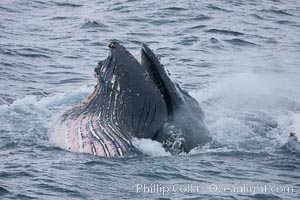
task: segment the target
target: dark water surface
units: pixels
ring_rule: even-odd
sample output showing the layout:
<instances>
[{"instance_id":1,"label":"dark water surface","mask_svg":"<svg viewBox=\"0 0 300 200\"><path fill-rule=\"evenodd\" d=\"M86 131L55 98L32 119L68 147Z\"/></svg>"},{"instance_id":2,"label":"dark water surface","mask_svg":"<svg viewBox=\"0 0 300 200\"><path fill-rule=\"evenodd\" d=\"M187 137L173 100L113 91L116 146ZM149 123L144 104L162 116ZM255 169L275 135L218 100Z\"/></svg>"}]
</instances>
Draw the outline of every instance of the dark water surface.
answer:
<instances>
[{"instance_id":1,"label":"dark water surface","mask_svg":"<svg viewBox=\"0 0 300 200\"><path fill-rule=\"evenodd\" d=\"M292 115L300 109L300 4L298 0L208 1L180 1L163 0L91 1L37 0L29 1L1 0L0 5L0 199L183 199L300 199L300 144L289 139L289 133L292 129ZM125 158L107 159L84 154L71 153L60 149L48 142L53 120L71 105L84 99L93 89L94 82L93 71L94 66L108 55L107 43L114 38L121 40L126 47L138 57L141 42L149 44L159 56L175 81L197 98L206 114L206 120L214 139L213 143L186 155L171 156L159 149L154 142L142 140L136 142L138 148L146 154Z\"/></svg>"}]
</instances>

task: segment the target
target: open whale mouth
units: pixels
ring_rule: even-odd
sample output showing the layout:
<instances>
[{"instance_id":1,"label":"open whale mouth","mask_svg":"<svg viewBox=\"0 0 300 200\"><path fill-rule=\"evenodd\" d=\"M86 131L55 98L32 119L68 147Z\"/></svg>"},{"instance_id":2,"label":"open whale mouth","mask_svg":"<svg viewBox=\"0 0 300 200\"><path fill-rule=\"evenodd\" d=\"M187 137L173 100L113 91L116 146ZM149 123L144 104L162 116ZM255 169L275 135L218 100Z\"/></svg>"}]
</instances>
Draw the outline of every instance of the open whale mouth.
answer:
<instances>
[{"instance_id":1,"label":"open whale mouth","mask_svg":"<svg viewBox=\"0 0 300 200\"><path fill-rule=\"evenodd\" d=\"M99 62L98 66L95 69L95 74L98 80L96 99L99 96L99 100L94 100L98 106L103 106L100 104L105 104L106 107L114 107L115 118L114 117L122 131L131 132L135 136L139 138L148 138L152 139L159 130L168 119L168 114L172 111L168 99L168 92L163 77L168 75L162 75L162 73L166 71L159 69L163 67L153 52L144 44L141 51L141 62L138 62L136 58L122 46L119 42L114 40L108 46L110 50L109 56L104 60ZM103 97L112 98L107 102L103 101Z\"/></svg>"},{"instance_id":2,"label":"open whale mouth","mask_svg":"<svg viewBox=\"0 0 300 200\"><path fill-rule=\"evenodd\" d=\"M148 85L152 86L154 90L159 92L165 103L168 115L171 116L173 112L174 106L173 104L182 101L174 83L170 79L165 70L163 65L160 62L157 56L153 52L147 45L143 44L141 50L141 61L139 62L122 46L120 42L113 40L108 46L111 50L109 55L107 59L103 61L100 61L98 66L95 70L95 74L100 78L100 84L108 80L116 81L116 79L120 74L125 79L127 78L127 85L132 84L130 85L136 84L135 85L145 89L144 85ZM144 83L139 82L139 77L144 77ZM134 75L135 77L133 81L130 77L125 77L124 76ZM123 71L127 73L118 73L118 71ZM125 85L120 85L119 88L123 87L124 89ZM130 91L134 93L134 89ZM118 68L124 68L122 69L116 69Z\"/></svg>"},{"instance_id":3,"label":"open whale mouth","mask_svg":"<svg viewBox=\"0 0 300 200\"><path fill-rule=\"evenodd\" d=\"M187 151L199 144L207 142L211 139L208 135L208 131L203 121L203 113L197 101L190 96L185 92L176 84L172 82L158 58L149 47L144 44L142 45L140 62L117 41L115 40L109 44L110 52L108 57L104 61L100 61L98 65L95 69L95 74L98 80L94 96L92 97L93 105L90 106L92 111L95 106L102 107L101 112L106 114L102 120L107 120L118 125L119 132L130 132L134 137L154 139L160 142L164 142L170 134L175 130L185 137L186 144L184 148ZM204 131L205 138L199 133L199 130Z\"/></svg>"}]
</instances>

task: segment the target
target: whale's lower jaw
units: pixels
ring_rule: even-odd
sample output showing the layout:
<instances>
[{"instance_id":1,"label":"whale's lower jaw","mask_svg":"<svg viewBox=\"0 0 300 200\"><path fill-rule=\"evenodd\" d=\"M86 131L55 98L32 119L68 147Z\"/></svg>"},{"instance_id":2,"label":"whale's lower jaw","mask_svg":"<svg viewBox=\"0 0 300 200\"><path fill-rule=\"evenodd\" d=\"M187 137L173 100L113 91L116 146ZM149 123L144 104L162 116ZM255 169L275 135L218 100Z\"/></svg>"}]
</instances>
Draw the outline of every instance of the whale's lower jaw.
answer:
<instances>
[{"instance_id":1,"label":"whale's lower jaw","mask_svg":"<svg viewBox=\"0 0 300 200\"><path fill-rule=\"evenodd\" d=\"M69 110L73 112L64 114L64 118L55 126L50 141L59 147L73 152L87 153L104 157L119 157L128 156L133 148L131 134L122 132L121 134L119 129L118 124L111 122L107 123L100 120L99 115L91 113L74 114L74 110ZM81 109L78 107L74 109Z\"/></svg>"}]
</instances>

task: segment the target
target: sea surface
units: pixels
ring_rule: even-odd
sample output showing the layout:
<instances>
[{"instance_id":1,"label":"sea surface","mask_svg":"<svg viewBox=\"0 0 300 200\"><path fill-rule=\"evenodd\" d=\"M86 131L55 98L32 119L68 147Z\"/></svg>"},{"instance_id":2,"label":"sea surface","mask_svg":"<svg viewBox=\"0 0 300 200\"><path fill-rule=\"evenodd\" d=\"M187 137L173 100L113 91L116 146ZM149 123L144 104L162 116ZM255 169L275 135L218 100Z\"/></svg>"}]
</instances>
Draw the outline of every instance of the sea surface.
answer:
<instances>
[{"instance_id":1,"label":"sea surface","mask_svg":"<svg viewBox=\"0 0 300 200\"><path fill-rule=\"evenodd\" d=\"M1 0L0 5L0 199L89 199L271 199L300 199L300 144L290 139L289 134L293 129L293 113L300 111L300 0L213 0L209 1L191 0L145 0L75 1L57 0ZM107 45L111 39L118 39L138 58L142 42L148 44L160 58L175 81L198 100L206 116L206 122L214 139L212 143L186 154L171 156L156 143L148 140L136 140L135 145L144 154L121 158L103 158L92 155L68 152L57 147L49 142L53 123L61 113L91 93L96 81L93 76L93 71L98 61L107 57L109 51Z\"/></svg>"}]
</instances>

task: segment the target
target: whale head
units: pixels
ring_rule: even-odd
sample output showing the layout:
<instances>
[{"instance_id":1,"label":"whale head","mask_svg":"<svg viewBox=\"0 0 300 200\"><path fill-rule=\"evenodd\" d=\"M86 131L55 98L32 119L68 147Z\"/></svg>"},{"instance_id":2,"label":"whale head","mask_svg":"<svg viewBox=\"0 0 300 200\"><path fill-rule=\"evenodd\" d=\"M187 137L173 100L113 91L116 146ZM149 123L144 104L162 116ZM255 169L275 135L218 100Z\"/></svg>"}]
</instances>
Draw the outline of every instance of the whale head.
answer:
<instances>
[{"instance_id":1,"label":"whale head","mask_svg":"<svg viewBox=\"0 0 300 200\"><path fill-rule=\"evenodd\" d=\"M115 40L108 45L110 49L109 56L104 60L99 62L95 69L94 73L97 80L96 90L88 103L91 110L95 109L105 114L99 114L102 121L112 122L118 125L118 130L112 131L128 132L135 137L152 139L161 142L165 148L173 153L183 152L188 152L194 148L205 144L211 140L210 134L204 122L204 115L197 101L170 79L163 66L156 55L152 52L150 48L144 44L142 45L140 62L129 52L125 48L119 41Z\"/></svg>"}]
</instances>

